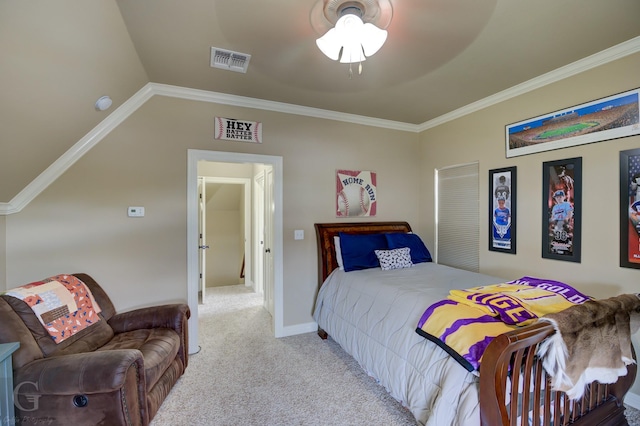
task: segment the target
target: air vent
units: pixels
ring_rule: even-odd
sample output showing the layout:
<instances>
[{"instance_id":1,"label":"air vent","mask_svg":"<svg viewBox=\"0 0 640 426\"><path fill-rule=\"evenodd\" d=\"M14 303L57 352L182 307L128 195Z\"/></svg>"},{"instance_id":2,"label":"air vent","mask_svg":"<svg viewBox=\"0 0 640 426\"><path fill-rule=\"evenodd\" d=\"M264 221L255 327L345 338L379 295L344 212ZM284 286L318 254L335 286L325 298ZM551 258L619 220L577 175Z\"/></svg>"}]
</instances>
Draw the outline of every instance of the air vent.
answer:
<instances>
[{"instance_id":1,"label":"air vent","mask_svg":"<svg viewBox=\"0 0 640 426\"><path fill-rule=\"evenodd\" d=\"M245 73L247 69L251 55L217 48L211 46L211 57L210 66L216 68Z\"/></svg>"}]
</instances>

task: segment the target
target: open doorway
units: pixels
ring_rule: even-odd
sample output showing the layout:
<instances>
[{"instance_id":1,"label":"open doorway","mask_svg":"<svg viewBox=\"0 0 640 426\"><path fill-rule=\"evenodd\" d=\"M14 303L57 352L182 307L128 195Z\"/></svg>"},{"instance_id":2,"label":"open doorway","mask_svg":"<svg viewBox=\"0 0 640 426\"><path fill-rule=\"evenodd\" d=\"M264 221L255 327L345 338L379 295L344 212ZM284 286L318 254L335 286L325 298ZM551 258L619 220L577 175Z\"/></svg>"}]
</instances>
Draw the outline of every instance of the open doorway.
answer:
<instances>
[{"instance_id":1,"label":"open doorway","mask_svg":"<svg viewBox=\"0 0 640 426\"><path fill-rule=\"evenodd\" d=\"M265 217L264 223L265 235L271 235L270 239L263 239L265 257L263 268L265 278L271 278L264 281L265 305L272 315L272 327L275 337L283 337L283 273L282 244L283 240L282 221L282 157L199 150L188 150L187 192L187 299L192 313L189 323L190 332L189 353L198 352L198 296L201 284L199 277L200 247L198 228L199 224L198 205L198 163L203 162L215 162L235 164L253 164L264 165L265 212L270 212L271 217ZM251 251L255 254L255 243ZM252 231L252 240L256 241Z\"/></svg>"},{"instance_id":2,"label":"open doorway","mask_svg":"<svg viewBox=\"0 0 640 426\"><path fill-rule=\"evenodd\" d=\"M252 216L263 217L260 208L254 208L252 201L252 178L256 169L261 170L261 165L228 163L199 162L198 171L199 257L199 303L205 303L207 288L232 285L243 284L257 292L257 287L262 288L263 278L257 271L254 275L254 263L261 263L261 252L252 250L252 245L257 245L252 230Z\"/></svg>"}]
</instances>

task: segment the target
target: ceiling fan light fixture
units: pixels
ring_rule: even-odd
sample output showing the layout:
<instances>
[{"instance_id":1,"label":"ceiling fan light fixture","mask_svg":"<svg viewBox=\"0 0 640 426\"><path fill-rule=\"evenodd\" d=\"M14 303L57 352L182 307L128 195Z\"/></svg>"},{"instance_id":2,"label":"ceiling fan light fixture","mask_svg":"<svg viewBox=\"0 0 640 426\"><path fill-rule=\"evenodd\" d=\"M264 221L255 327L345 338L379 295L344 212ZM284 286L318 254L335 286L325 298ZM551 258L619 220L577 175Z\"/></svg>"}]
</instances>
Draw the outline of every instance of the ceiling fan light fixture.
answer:
<instances>
[{"instance_id":1,"label":"ceiling fan light fixture","mask_svg":"<svg viewBox=\"0 0 640 426\"><path fill-rule=\"evenodd\" d=\"M321 37L316 40L317 47L328 57L333 60L338 60L342 63L356 63L365 61L367 57L371 56L377 52L384 44L387 38L387 31L379 28L371 23L364 23L362 19L363 13L361 8L350 3L348 5L339 10L340 16L335 25Z\"/></svg>"}]
</instances>

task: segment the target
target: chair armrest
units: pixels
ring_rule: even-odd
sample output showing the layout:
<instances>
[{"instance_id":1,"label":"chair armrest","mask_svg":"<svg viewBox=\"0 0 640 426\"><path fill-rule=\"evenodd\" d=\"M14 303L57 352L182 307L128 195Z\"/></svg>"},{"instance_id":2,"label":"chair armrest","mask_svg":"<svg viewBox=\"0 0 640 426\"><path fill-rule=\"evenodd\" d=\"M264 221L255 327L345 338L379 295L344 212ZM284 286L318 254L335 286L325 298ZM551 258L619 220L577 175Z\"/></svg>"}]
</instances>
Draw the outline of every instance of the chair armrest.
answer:
<instances>
[{"instance_id":1,"label":"chair armrest","mask_svg":"<svg viewBox=\"0 0 640 426\"><path fill-rule=\"evenodd\" d=\"M20 387L20 392L25 394L56 395L90 394L108 392L120 389L124 386L130 368L134 368L137 374L138 384L134 386L143 393L145 388L144 365L141 351L134 349L117 349L73 354L35 360L16 370L14 380L16 388Z\"/></svg>"},{"instance_id":2,"label":"chair armrest","mask_svg":"<svg viewBox=\"0 0 640 426\"><path fill-rule=\"evenodd\" d=\"M139 329L162 328L166 328L173 329L180 336L181 346L178 352L178 355L182 361L184 369L188 363L188 320L190 317L190 310L187 304L169 304L165 305L142 308L114 315L108 322L116 334Z\"/></svg>"},{"instance_id":3,"label":"chair armrest","mask_svg":"<svg viewBox=\"0 0 640 426\"><path fill-rule=\"evenodd\" d=\"M108 322L115 334L139 329L160 328L167 328L175 330L178 334L182 334L183 328L186 328L186 322L190 316L190 311L188 305L184 304L171 304L165 305L142 308L114 315Z\"/></svg>"}]
</instances>

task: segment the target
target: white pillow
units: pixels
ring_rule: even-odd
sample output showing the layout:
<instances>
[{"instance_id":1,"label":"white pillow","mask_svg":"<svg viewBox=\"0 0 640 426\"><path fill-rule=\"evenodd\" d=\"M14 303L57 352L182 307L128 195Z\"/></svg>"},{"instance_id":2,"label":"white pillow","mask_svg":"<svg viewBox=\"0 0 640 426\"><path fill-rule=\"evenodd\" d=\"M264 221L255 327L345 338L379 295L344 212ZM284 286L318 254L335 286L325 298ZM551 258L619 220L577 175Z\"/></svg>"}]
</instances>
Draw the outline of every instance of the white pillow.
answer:
<instances>
[{"instance_id":1,"label":"white pillow","mask_svg":"<svg viewBox=\"0 0 640 426\"><path fill-rule=\"evenodd\" d=\"M334 236L334 240L335 254L338 266L340 270L344 269L343 265L343 261L341 251L340 240L339 236Z\"/></svg>"},{"instance_id":2,"label":"white pillow","mask_svg":"<svg viewBox=\"0 0 640 426\"><path fill-rule=\"evenodd\" d=\"M410 248L405 247L391 250L375 250L375 253L380 263L382 270L388 270L412 267L413 264L411 260L410 252Z\"/></svg>"}]
</instances>

